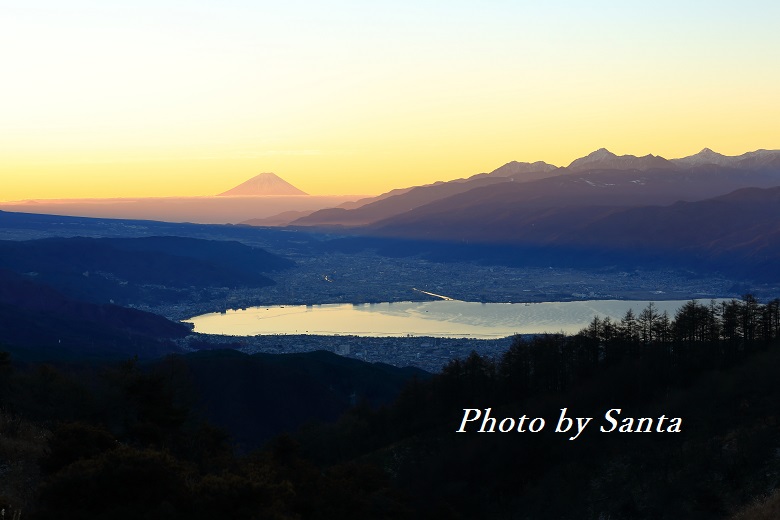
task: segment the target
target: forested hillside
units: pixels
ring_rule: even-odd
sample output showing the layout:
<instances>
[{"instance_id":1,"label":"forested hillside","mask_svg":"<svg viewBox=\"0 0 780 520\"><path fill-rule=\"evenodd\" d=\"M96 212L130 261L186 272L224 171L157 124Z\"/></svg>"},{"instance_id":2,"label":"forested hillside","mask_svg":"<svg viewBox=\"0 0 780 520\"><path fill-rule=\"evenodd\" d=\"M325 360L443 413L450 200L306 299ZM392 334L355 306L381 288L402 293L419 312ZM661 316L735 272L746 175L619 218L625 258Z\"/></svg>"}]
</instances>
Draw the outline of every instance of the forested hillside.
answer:
<instances>
[{"instance_id":1,"label":"forested hillside","mask_svg":"<svg viewBox=\"0 0 780 520\"><path fill-rule=\"evenodd\" d=\"M0 241L0 268L22 273L38 282L47 284L75 298L97 303L138 304L152 305L156 303L184 301L191 297L190 292L193 288L230 287L246 286L263 287L275 283L263 273L291 267L293 262L262 250L231 241L156 236L136 238L52 238L22 241Z\"/></svg>"},{"instance_id":2,"label":"forested hillside","mask_svg":"<svg viewBox=\"0 0 780 520\"><path fill-rule=\"evenodd\" d=\"M616 321L596 319L577 336L544 335L528 341L518 338L502 358L489 359L476 354L453 362L431 380L412 379L392 404L378 408L360 402L337 422L306 426L293 437L281 436L253 454L238 456L230 449L229 436L203 422L194 405L199 396L175 357L146 369L133 362L85 371L71 367L20 366L2 357L1 378L0 456L4 461L0 499L12 513L21 509L28 518L362 518L693 518L758 518L777 501L753 504L780 485L777 370L780 365L780 300L762 303L749 296L720 305L690 302L674 316L659 315L652 306ZM568 417L593 419L572 441L573 432L555 433L556 422L564 408ZM497 419L496 424L466 421L464 414L478 411ZM502 418L525 418L525 428L507 430Z\"/></svg>"},{"instance_id":3,"label":"forested hillside","mask_svg":"<svg viewBox=\"0 0 780 520\"><path fill-rule=\"evenodd\" d=\"M657 314L651 306L638 313L629 312L619 322L597 319L577 336L545 335L530 341L517 340L501 359L487 359L474 352L468 359L454 361L430 382L410 385L392 407L378 411L357 411L337 425L303 435L302 441L307 453L325 464L348 460L369 460L390 469L398 485L410 494L416 506L432 515L447 511L452 518L725 518L752 499L779 486L780 464L775 452L780 443L777 373L780 364L778 299L763 306L747 295L744 300L715 305L690 302L673 317ZM555 433L556 424L564 407L568 417L592 418L592 424L572 441L572 433ZM514 429L500 434L502 418L519 418L528 417L523 434ZM528 427L532 418L545 418L547 426L534 434ZM464 422L468 408L482 412L478 420ZM492 426L482 422L488 412L498 423ZM678 417L680 432L671 426ZM614 424L604 416L610 409Z\"/></svg>"}]
</instances>

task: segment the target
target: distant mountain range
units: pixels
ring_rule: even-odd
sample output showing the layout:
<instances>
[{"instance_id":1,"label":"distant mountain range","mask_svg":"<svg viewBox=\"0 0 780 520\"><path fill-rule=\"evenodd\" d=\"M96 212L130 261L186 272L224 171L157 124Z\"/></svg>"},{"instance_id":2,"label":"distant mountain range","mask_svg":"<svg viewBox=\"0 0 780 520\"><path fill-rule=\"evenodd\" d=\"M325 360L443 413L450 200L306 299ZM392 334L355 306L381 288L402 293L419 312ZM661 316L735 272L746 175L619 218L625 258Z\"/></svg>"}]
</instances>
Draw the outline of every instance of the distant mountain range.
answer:
<instances>
[{"instance_id":1,"label":"distant mountain range","mask_svg":"<svg viewBox=\"0 0 780 520\"><path fill-rule=\"evenodd\" d=\"M510 182L528 182L551 177L558 168L543 162L529 163L511 162L489 173L478 174L468 178L393 191L376 197L363 199L360 205L350 207L345 204L337 208L325 209L313 212L309 215L290 222L292 225L313 226L358 226L370 224L451 196L467 192L479 187Z\"/></svg>"},{"instance_id":2,"label":"distant mountain range","mask_svg":"<svg viewBox=\"0 0 780 520\"><path fill-rule=\"evenodd\" d=\"M290 222L293 226L338 227L368 226L398 231L422 224L416 234L422 233L438 216L453 211L468 219L468 211L476 211L473 217L505 212L519 204L525 207L598 206L631 206L701 200L746 187L772 187L780 184L780 151L761 150L733 157L718 154L708 149L686 158L669 160L659 156L616 155L602 148L561 168L542 162L528 163L510 162L489 173L478 174L469 178L406 189L399 192L361 201L363 205L319 210Z\"/></svg>"},{"instance_id":3,"label":"distant mountain range","mask_svg":"<svg viewBox=\"0 0 780 520\"><path fill-rule=\"evenodd\" d=\"M573 172L578 172L599 169L631 170L676 169L713 165L743 170L760 170L780 168L780 150L759 150L736 156L726 156L705 148L698 153L687 157L668 160L660 156L648 155L640 157L629 155L618 156L602 148L582 158L576 159L566 169Z\"/></svg>"},{"instance_id":4,"label":"distant mountain range","mask_svg":"<svg viewBox=\"0 0 780 520\"><path fill-rule=\"evenodd\" d=\"M722 266L736 262L771 277L769 264L780 261L780 239L776 227L779 219L776 188L780 186L780 150L761 150L728 157L706 148L692 156L670 160L656 155L617 155L602 148L561 168L544 162L510 162L492 171L450 181L396 189L376 197L370 197L312 212L295 206L274 217L269 213L244 223L324 230L361 237L519 248L529 251L545 248L544 258L560 258L562 251L579 251L601 261L607 253L641 261L640 254L681 258L690 265L712 261ZM73 264L73 273L57 274L60 283L73 283L74 288L84 288L82 272L103 273L104 269ZM229 280L263 276L242 268L238 274L232 267L220 272L226 286L236 283ZM195 258L180 275L199 277L203 258ZM94 293L118 295L131 301L131 295L123 295L126 286L105 286ZM233 197L214 197L232 206L244 200L256 204L256 198L240 194ZM243 184L267 180L272 184L286 183L273 174L264 174ZM0 251L0 268L14 256ZM288 200L307 200L312 197L290 196ZM160 259L176 251L164 250ZM149 252L133 251L142 258ZM101 275L100 284L111 282ZM65 247L62 259L69 258Z\"/></svg>"},{"instance_id":5,"label":"distant mountain range","mask_svg":"<svg viewBox=\"0 0 780 520\"><path fill-rule=\"evenodd\" d=\"M670 169L675 167L672 162L659 156L649 155L639 157L631 155L618 156L604 148L601 148L584 157L574 160L566 169L570 172L580 172L599 169L602 170L608 169L615 170L640 170L642 171L654 169Z\"/></svg>"},{"instance_id":6,"label":"distant mountain range","mask_svg":"<svg viewBox=\"0 0 780 520\"><path fill-rule=\"evenodd\" d=\"M120 219L153 220L168 222L186 222L210 224L240 223L247 220L271 217L283 212L298 211L302 215L307 215L314 210L336 206L354 200L354 196L310 196L272 173L263 173L219 195L208 196L159 197L105 198L83 199L38 199L0 202L0 210L46 214Z\"/></svg>"},{"instance_id":7,"label":"distant mountain range","mask_svg":"<svg viewBox=\"0 0 780 520\"><path fill-rule=\"evenodd\" d=\"M686 158L668 160L659 156L619 156L602 148L561 168L545 163L509 163L491 172L464 179L413 188L371 200L358 207L319 210L290 223L294 226L337 229L356 235L491 246L502 245L525 248L545 248L554 258L554 250L579 251L594 258L611 251L618 255L672 258L727 266L741 262L747 270L769 276L771 262L780 262L780 151L759 150L738 156L725 156L707 149Z\"/></svg>"}]
</instances>

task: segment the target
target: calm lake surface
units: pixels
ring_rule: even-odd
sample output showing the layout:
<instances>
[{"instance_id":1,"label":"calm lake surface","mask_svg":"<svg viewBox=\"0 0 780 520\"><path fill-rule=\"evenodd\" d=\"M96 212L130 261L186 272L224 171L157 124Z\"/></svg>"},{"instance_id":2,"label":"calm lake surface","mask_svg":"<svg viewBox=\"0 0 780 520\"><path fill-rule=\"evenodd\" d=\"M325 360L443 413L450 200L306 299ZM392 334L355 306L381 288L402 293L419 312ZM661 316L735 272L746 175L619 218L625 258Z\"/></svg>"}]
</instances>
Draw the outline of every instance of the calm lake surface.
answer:
<instances>
[{"instance_id":1,"label":"calm lake surface","mask_svg":"<svg viewBox=\"0 0 780 520\"><path fill-rule=\"evenodd\" d=\"M620 319L630 307L637 314L648 305L649 301L596 300L592 301L527 303L486 303L437 300L438 301L364 304L329 304L305 306L278 306L258 307L201 315L183 321L194 324L195 332L244 336L284 334L345 335L380 337L422 336L490 339L530 333L557 332L576 333L588 324L596 315ZM687 300L653 302L658 312L667 311L671 317Z\"/></svg>"}]
</instances>

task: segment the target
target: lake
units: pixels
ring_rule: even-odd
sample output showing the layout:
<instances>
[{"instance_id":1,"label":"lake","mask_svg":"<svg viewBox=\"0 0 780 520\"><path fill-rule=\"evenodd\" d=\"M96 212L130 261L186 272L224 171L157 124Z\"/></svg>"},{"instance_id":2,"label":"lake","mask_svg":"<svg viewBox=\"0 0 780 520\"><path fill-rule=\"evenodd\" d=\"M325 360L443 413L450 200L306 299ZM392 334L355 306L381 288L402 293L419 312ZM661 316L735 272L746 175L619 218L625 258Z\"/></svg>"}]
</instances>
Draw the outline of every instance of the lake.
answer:
<instances>
[{"instance_id":1,"label":"lake","mask_svg":"<svg viewBox=\"0 0 780 520\"><path fill-rule=\"evenodd\" d=\"M486 339L506 337L511 335L550 332L576 333L588 324L596 315L620 319L630 307L637 314L648 305L649 301L602 300L563 302L519 303L488 303L436 300L437 301L364 304L335 304L256 307L197 316L183 321L194 324L194 330L199 333L244 336L284 334L347 335L379 337L421 336ZM667 311L671 318L687 300L653 302L658 312Z\"/></svg>"}]
</instances>

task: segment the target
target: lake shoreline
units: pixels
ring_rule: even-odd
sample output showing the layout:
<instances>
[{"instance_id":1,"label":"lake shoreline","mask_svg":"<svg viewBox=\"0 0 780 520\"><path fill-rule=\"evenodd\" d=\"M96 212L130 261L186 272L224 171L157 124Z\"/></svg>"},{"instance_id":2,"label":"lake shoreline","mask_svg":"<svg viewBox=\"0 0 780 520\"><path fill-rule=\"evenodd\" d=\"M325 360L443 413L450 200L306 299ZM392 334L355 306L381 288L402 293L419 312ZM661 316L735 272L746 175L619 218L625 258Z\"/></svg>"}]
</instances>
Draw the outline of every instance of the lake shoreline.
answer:
<instances>
[{"instance_id":1,"label":"lake shoreline","mask_svg":"<svg viewBox=\"0 0 780 520\"><path fill-rule=\"evenodd\" d=\"M270 305L202 314L181 321L192 324L194 332L241 337L264 335L311 335L337 337L349 336L402 338L414 337L485 339L499 339L520 334L575 333L585 327L596 315L619 320L629 308L636 314L652 303L660 314L666 310L672 318L678 308L691 300L622 300L618 299L529 302L469 302L436 299L438 300L349 304ZM725 301L729 298L714 298L716 302Z\"/></svg>"}]
</instances>

